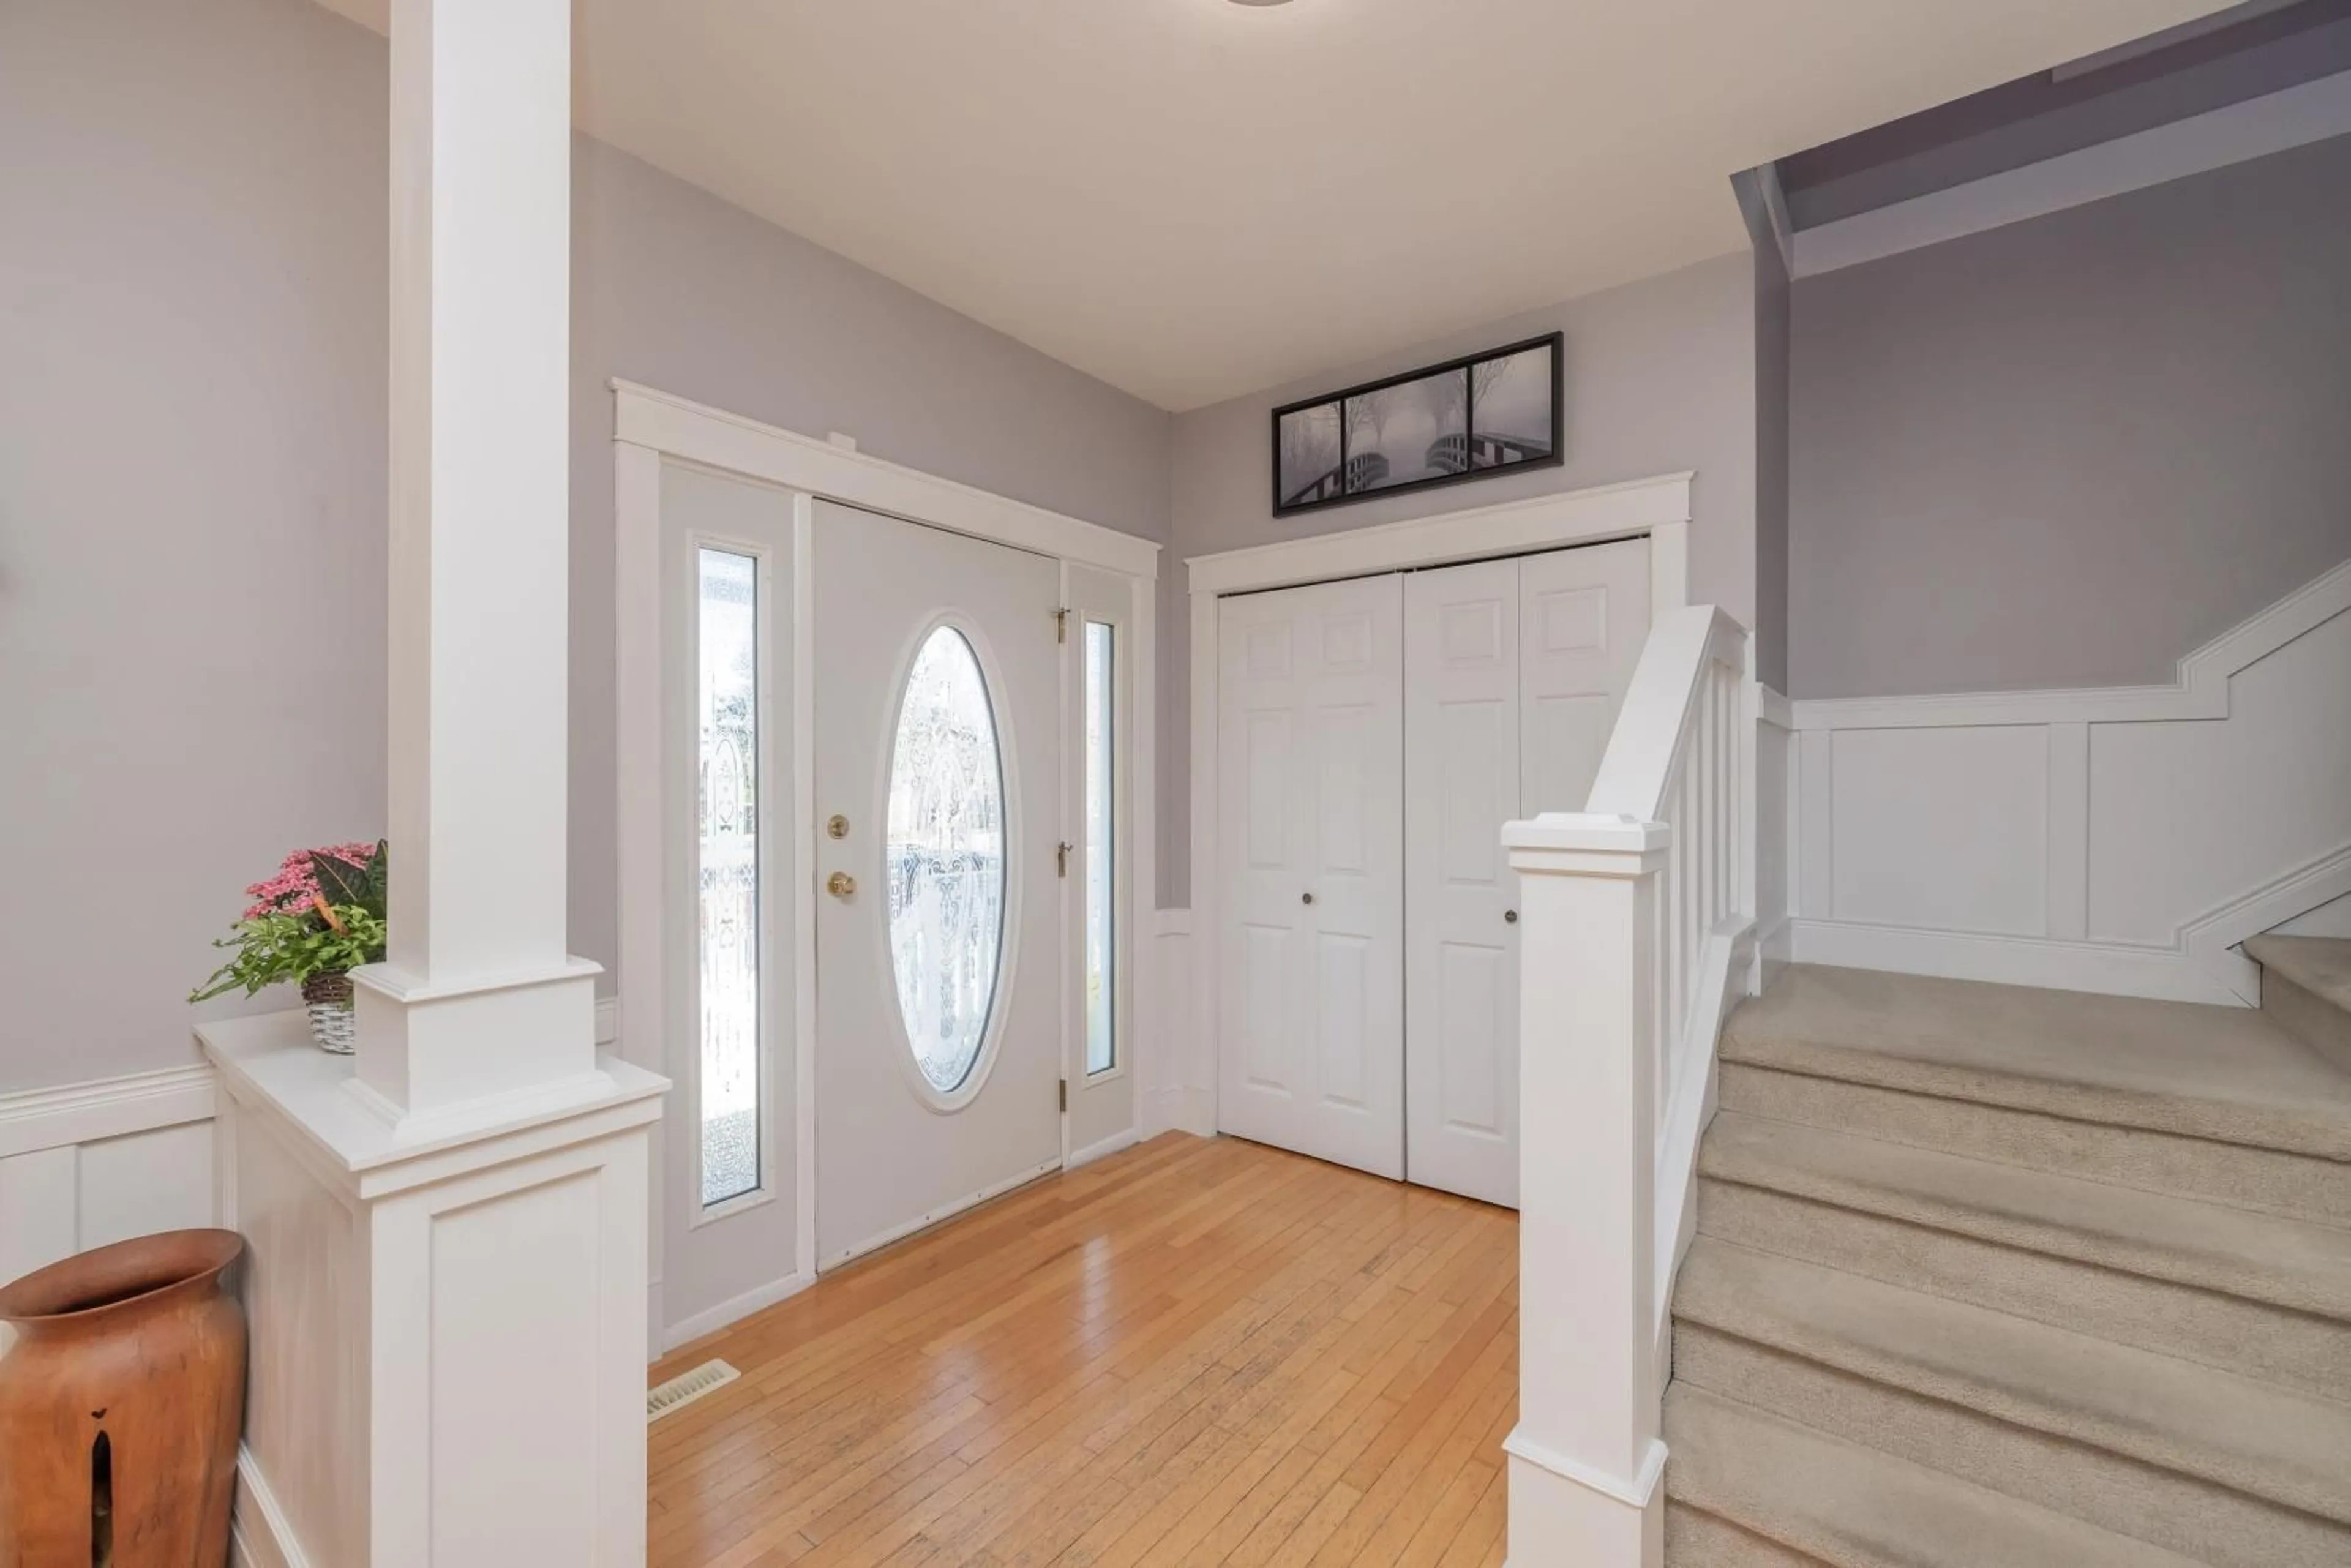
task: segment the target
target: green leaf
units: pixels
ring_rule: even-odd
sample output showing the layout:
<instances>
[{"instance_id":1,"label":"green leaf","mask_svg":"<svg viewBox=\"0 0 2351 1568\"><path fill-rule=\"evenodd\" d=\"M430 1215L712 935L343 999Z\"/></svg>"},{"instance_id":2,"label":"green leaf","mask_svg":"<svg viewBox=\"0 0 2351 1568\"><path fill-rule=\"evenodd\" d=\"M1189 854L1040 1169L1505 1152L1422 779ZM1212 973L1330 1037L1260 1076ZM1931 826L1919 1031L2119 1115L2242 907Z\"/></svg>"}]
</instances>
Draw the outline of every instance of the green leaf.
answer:
<instances>
[{"instance_id":1,"label":"green leaf","mask_svg":"<svg viewBox=\"0 0 2351 1568\"><path fill-rule=\"evenodd\" d=\"M368 895L369 870L363 866L355 866L335 855L314 852L310 856L315 879L322 894L329 904L364 904Z\"/></svg>"}]
</instances>

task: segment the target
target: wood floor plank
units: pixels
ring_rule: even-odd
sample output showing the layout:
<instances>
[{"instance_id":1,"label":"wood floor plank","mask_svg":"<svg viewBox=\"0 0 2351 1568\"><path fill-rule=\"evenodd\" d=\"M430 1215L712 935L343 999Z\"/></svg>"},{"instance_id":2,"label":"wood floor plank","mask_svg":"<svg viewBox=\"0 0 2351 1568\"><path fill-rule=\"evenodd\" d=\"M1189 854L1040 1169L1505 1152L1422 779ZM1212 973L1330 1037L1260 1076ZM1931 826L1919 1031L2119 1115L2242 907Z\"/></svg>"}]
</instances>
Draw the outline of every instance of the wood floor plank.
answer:
<instances>
[{"instance_id":1,"label":"wood floor plank","mask_svg":"<svg viewBox=\"0 0 2351 1568\"><path fill-rule=\"evenodd\" d=\"M1037 1182L830 1275L796 1297L665 1356L651 1372L656 1383L716 1356L743 1376L650 1430L649 1561L658 1568L821 1568L956 1563L994 1568L1123 1564L1485 1563L1501 1561L1507 1509L1500 1441L1515 1418L1517 1218L1504 1211L1238 1141L1167 1134L1071 1174Z\"/></svg>"}]
</instances>

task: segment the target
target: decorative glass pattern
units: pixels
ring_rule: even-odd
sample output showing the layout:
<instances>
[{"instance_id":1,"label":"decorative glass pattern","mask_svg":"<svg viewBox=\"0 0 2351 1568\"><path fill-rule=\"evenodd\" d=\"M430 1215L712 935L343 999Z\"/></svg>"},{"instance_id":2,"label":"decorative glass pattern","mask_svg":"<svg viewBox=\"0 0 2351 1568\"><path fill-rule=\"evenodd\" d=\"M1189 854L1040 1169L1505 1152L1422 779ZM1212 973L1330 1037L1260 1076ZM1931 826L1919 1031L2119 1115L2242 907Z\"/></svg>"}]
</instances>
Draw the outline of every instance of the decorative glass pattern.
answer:
<instances>
[{"instance_id":1,"label":"decorative glass pattern","mask_svg":"<svg viewBox=\"0 0 2351 1568\"><path fill-rule=\"evenodd\" d=\"M1113 787L1113 627L1091 621L1084 625L1084 775L1085 806L1084 966L1086 994L1086 1071L1104 1072L1115 1065L1115 915L1114 912L1115 819Z\"/></svg>"},{"instance_id":2,"label":"decorative glass pattern","mask_svg":"<svg viewBox=\"0 0 2351 1568\"><path fill-rule=\"evenodd\" d=\"M702 1201L705 1207L756 1189L761 1183L758 809L758 637L757 559L738 553L704 548L698 551L698 734L699 737L698 941L701 1040Z\"/></svg>"},{"instance_id":3,"label":"decorative glass pattern","mask_svg":"<svg viewBox=\"0 0 2351 1568\"><path fill-rule=\"evenodd\" d=\"M973 650L961 632L943 625L930 632L915 657L902 696L891 761L886 852L887 921L897 993L910 1046L926 1082L944 1093L967 1082L980 1052L996 991L1003 938L1005 800L998 737L984 678Z\"/></svg>"}]
</instances>

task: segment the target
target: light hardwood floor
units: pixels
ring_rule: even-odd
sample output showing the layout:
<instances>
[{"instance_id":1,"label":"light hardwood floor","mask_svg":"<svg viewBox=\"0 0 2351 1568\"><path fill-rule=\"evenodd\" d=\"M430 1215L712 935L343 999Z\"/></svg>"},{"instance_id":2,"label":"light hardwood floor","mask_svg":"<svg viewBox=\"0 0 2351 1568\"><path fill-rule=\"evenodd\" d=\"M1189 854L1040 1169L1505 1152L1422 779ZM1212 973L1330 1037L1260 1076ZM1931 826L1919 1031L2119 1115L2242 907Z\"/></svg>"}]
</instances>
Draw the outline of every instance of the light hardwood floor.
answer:
<instances>
[{"instance_id":1,"label":"light hardwood floor","mask_svg":"<svg viewBox=\"0 0 2351 1568\"><path fill-rule=\"evenodd\" d=\"M651 1562L654 1564L1500 1563L1504 1517L1501 1442L1516 1415L1517 1231L1512 1213L1238 1141L1172 1134L1067 1176L1050 1177L837 1272L800 1295L664 1359L655 1382L718 1355L744 1376L651 1429Z\"/></svg>"}]
</instances>

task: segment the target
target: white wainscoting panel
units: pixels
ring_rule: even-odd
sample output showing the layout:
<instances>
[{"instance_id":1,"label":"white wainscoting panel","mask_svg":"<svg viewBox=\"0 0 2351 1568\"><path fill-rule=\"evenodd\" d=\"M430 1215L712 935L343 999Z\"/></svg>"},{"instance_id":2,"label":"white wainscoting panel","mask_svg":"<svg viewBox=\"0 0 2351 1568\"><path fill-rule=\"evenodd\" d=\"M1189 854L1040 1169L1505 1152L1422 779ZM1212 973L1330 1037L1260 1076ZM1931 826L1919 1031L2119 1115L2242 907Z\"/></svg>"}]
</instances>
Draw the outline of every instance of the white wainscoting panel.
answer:
<instances>
[{"instance_id":1,"label":"white wainscoting panel","mask_svg":"<svg viewBox=\"0 0 2351 1568\"><path fill-rule=\"evenodd\" d=\"M1875 924L2014 935L2046 934L2048 746L2045 727L1844 730L1833 734L1831 765L1834 786L1830 858L1833 906L1840 918Z\"/></svg>"},{"instance_id":2,"label":"white wainscoting panel","mask_svg":"<svg viewBox=\"0 0 2351 1568\"><path fill-rule=\"evenodd\" d=\"M0 1283L85 1249L157 1231L214 1223L211 1120L214 1098L211 1071L198 1065L0 1097Z\"/></svg>"},{"instance_id":3,"label":"white wainscoting panel","mask_svg":"<svg viewBox=\"0 0 2351 1568\"><path fill-rule=\"evenodd\" d=\"M2095 726L2091 732L2089 807L2092 822L2088 935L2095 940L2168 943L2180 915L2208 909L2243 892L2252 883L2283 876L2351 835L2351 613L2321 625L2240 674L2232 684L2231 716L2220 724L2143 723Z\"/></svg>"},{"instance_id":4,"label":"white wainscoting panel","mask_svg":"<svg viewBox=\"0 0 2351 1568\"><path fill-rule=\"evenodd\" d=\"M241 1289L252 1343L237 1524L256 1561L305 1559L320 1564L364 1562L368 1547L365 1311L369 1262L357 1245L354 1207L314 1174L310 1162L321 1159L278 1124L247 1113L225 1094L219 1127L229 1220L246 1237L249 1249Z\"/></svg>"},{"instance_id":5,"label":"white wainscoting panel","mask_svg":"<svg viewBox=\"0 0 2351 1568\"><path fill-rule=\"evenodd\" d=\"M2171 686L1798 701L1794 707L1796 913L1792 946L1796 960L2242 1006L2258 1003L2258 970L2235 949L2247 937L2294 921L2326 925L2321 910L2351 892L2351 562L2345 563L2187 657Z\"/></svg>"}]
</instances>

